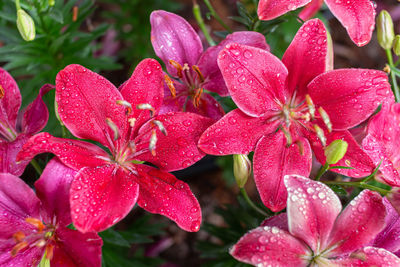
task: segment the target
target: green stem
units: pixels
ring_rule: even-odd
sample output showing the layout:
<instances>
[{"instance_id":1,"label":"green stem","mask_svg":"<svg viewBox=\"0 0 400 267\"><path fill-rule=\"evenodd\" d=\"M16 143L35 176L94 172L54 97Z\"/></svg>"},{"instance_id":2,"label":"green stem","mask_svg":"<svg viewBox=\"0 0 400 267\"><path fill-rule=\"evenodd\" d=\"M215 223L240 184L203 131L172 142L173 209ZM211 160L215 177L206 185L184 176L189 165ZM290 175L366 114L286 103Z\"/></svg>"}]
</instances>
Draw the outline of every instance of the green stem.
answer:
<instances>
[{"instance_id":1,"label":"green stem","mask_svg":"<svg viewBox=\"0 0 400 267\"><path fill-rule=\"evenodd\" d=\"M365 189L368 189L379 192L380 193L383 195L385 195L389 193L389 191L372 185L364 183L365 182L340 182L332 181L328 181L323 183L330 185L334 185L349 186L353 186Z\"/></svg>"},{"instance_id":2,"label":"green stem","mask_svg":"<svg viewBox=\"0 0 400 267\"><path fill-rule=\"evenodd\" d=\"M211 14L220 24L222 26L230 33L232 33L232 29L226 24L216 12L215 10L209 1L210 0L204 0L204 2L209 10Z\"/></svg>"},{"instance_id":3,"label":"green stem","mask_svg":"<svg viewBox=\"0 0 400 267\"><path fill-rule=\"evenodd\" d=\"M16 0L15 2L16 8L17 11L21 9L20 2L20 0Z\"/></svg>"},{"instance_id":4,"label":"green stem","mask_svg":"<svg viewBox=\"0 0 400 267\"><path fill-rule=\"evenodd\" d=\"M319 181L322 176L325 172L329 170L329 165L327 162L325 165L321 166L321 168L319 170L315 179L317 181Z\"/></svg>"},{"instance_id":5,"label":"green stem","mask_svg":"<svg viewBox=\"0 0 400 267\"><path fill-rule=\"evenodd\" d=\"M41 175L43 171L38 162L34 159L32 159L30 163L34 168L39 175Z\"/></svg>"},{"instance_id":6,"label":"green stem","mask_svg":"<svg viewBox=\"0 0 400 267\"><path fill-rule=\"evenodd\" d=\"M246 201L249 205L250 206L256 211L266 217L269 215L264 211L262 210L254 204L254 203L249 197L245 189L244 188L240 188L240 191L242 195Z\"/></svg>"},{"instance_id":7,"label":"green stem","mask_svg":"<svg viewBox=\"0 0 400 267\"><path fill-rule=\"evenodd\" d=\"M393 86L393 91L395 96L396 102L400 102L400 93L399 88L397 82L396 74L392 71L390 73L390 74ZM395 67L394 62L393 64L393 59L392 54L390 49L387 49L386 52L388 60L389 65L391 70L394 69Z\"/></svg>"},{"instance_id":8,"label":"green stem","mask_svg":"<svg viewBox=\"0 0 400 267\"><path fill-rule=\"evenodd\" d=\"M210 46L215 46L216 44L210 35L206 28L206 26L202 17L200 8L198 4L196 3L194 3L193 9L193 13L197 22L205 37Z\"/></svg>"}]
</instances>

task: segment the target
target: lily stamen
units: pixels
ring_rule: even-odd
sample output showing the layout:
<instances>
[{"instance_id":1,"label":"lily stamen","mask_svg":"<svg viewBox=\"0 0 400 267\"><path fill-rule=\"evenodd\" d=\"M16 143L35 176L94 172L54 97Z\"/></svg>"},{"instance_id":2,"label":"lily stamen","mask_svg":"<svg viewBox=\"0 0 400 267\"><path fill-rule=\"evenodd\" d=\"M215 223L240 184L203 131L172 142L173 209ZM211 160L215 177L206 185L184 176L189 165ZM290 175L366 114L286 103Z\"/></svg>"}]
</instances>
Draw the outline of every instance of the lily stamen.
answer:
<instances>
[{"instance_id":1,"label":"lily stamen","mask_svg":"<svg viewBox=\"0 0 400 267\"><path fill-rule=\"evenodd\" d=\"M177 97L176 96L176 91L173 80L167 75L164 76L164 77L166 84L168 87L170 91L173 98Z\"/></svg>"},{"instance_id":2,"label":"lily stamen","mask_svg":"<svg viewBox=\"0 0 400 267\"><path fill-rule=\"evenodd\" d=\"M183 68L181 64L176 61L171 59L170 61L169 59L169 63L175 68L176 68L177 72L179 78L182 78L183 77L182 70L183 72Z\"/></svg>"},{"instance_id":3,"label":"lily stamen","mask_svg":"<svg viewBox=\"0 0 400 267\"><path fill-rule=\"evenodd\" d=\"M149 104L148 103L144 103L143 104L139 104L135 107L138 109L141 110L149 110L150 112L151 117L153 117L155 113L155 109Z\"/></svg>"}]
</instances>

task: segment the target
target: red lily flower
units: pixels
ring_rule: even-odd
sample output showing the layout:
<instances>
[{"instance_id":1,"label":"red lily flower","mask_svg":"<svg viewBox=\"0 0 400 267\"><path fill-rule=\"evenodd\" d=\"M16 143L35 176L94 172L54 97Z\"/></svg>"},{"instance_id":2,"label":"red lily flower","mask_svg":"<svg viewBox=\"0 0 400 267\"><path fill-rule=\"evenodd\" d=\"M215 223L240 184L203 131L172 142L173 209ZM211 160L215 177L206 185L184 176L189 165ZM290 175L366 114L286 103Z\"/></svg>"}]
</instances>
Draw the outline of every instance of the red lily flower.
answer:
<instances>
[{"instance_id":1,"label":"red lily flower","mask_svg":"<svg viewBox=\"0 0 400 267\"><path fill-rule=\"evenodd\" d=\"M227 45L231 43L240 43L268 50L270 49L262 34L248 31L236 32L227 36L219 45L211 47L204 51L200 38L190 24L183 18L175 14L161 10L152 12L150 19L152 27L151 34L151 39L153 47L158 57L162 59L166 66L168 71L177 81L171 79L166 76L168 81L166 88L164 102L161 108L161 113L173 111L186 111L195 113L215 119L219 119L224 115L224 111L218 102L209 94L203 91L205 90L219 94L221 96L228 96L228 91L217 63L217 57L219 52Z\"/></svg>"},{"instance_id":2,"label":"red lily flower","mask_svg":"<svg viewBox=\"0 0 400 267\"><path fill-rule=\"evenodd\" d=\"M323 184L304 177L289 174L285 179L285 184L289 193L287 201L287 215L283 214L270 218L259 227L251 231L241 238L233 247L230 252L237 260L257 266L297 267L316 266L400 266L400 260L397 256L384 249L367 246L377 236L384 227L386 211L379 194L365 189L342 211L342 206L338 197L330 188Z\"/></svg>"},{"instance_id":3,"label":"red lily flower","mask_svg":"<svg viewBox=\"0 0 400 267\"><path fill-rule=\"evenodd\" d=\"M34 134L42 130L47 123L49 115L48 110L41 97L55 87L47 84L40 89L38 97L22 111L18 113L21 103L21 97L19 89L15 81L8 72L0 67L0 172L9 173L18 176L22 174L29 161L23 161L17 164L16 161L16 155L29 138Z\"/></svg>"},{"instance_id":4,"label":"red lily flower","mask_svg":"<svg viewBox=\"0 0 400 267\"><path fill-rule=\"evenodd\" d=\"M79 65L69 65L56 76L56 99L60 117L64 124L76 137L96 141L100 143L109 150L110 154L96 145L86 142L68 139L56 138L47 133L41 133L31 138L18 155L18 159L30 159L39 153L48 152L54 153L64 164L78 171L72 183L70 196L72 219L77 229L83 232L104 230L124 218L136 203L147 211L164 215L173 220L182 228L189 231L198 231L201 220L201 213L199 204L186 183L178 180L172 175L166 172L186 168L201 159L204 155L196 146L199 136L210 124L212 120L195 114L187 113L170 113L156 116L163 100L163 73L158 62L148 58L140 63L131 77L119 90L103 77ZM140 163L145 160L163 169L161 170Z\"/></svg>"},{"instance_id":5,"label":"red lily flower","mask_svg":"<svg viewBox=\"0 0 400 267\"><path fill-rule=\"evenodd\" d=\"M353 42L359 46L366 45L371 39L375 24L375 19L376 13L373 1L369 0L311 0L260 0L258 8L258 15L261 20L270 20L303 6L308 5L300 14L300 17L305 20L311 18L320 8L324 1L332 12L346 29Z\"/></svg>"},{"instance_id":6,"label":"red lily flower","mask_svg":"<svg viewBox=\"0 0 400 267\"><path fill-rule=\"evenodd\" d=\"M380 112L372 118L368 125L368 135L363 139L362 144L364 149L377 166L382 161L380 168L381 175L378 176L382 182L386 183L392 186L400 187L400 153L399 155L400 147L399 139L400 135L400 104L391 104L393 105L384 106Z\"/></svg>"},{"instance_id":7,"label":"red lily flower","mask_svg":"<svg viewBox=\"0 0 400 267\"><path fill-rule=\"evenodd\" d=\"M96 233L81 233L67 227L71 222L69 199L69 191L71 182L76 172L54 159L49 162L39 180L35 183L36 193L18 177L10 174L0 174L0 212L2 216L0 222L0 266L37 266L43 257L50 261L51 266L63 266L73 267L86 266L90 267L101 266L101 252L102 240Z\"/></svg>"},{"instance_id":8,"label":"red lily flower","mask_svg":"<svg viewBox=\"0 0 400 267\"><path fill-rule=\"evenodd\" d=\"M229 45L220 53L218 62L233 100L239 108L229 113L204 132L199 142L200 148L207 153L215 155L244 154L254 151L254 177L263 203L275 212L284 209L287 192L283 185L283 177L287 174L309 175L311 168L311 146L321 164L325 162L323 146L337 139L344 139L349 145L347 155L335 165L340 166L349 165L355 169L338 170L340 173L353 177L361 177L371 173L375 166L347 130L357 125L369 117L383 100L392 93L386 73L374 70L350 69L330 70L333 60L327 31L319 19L307 21L300 29L281 61L270 53L264 50L237 44Z\"/></svg>"}]
</instances>

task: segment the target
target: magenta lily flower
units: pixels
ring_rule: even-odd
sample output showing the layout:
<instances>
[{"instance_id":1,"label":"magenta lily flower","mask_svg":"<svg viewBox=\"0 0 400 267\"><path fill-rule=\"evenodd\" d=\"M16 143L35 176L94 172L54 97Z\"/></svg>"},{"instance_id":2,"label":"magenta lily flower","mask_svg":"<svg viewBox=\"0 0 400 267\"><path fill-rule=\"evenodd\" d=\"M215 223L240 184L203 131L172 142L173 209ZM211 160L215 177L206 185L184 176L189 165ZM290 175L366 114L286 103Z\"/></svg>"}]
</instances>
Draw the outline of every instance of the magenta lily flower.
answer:
<instances>
[{"instance_id":1,"label":"magenta lily flower","mask_svg":"<svg viewBox=\"0 0 400 267\"><path fill-rule=\"evenodd\" d=\"M308 5L300 14L301 19L309 19L319 10L324 1L330 10L346 29L353 42L359 46L364 46L371 40L372 34L375 27L375 18L376 14L374 2L370 0L352 0L348 1L344 0L294 0L260 0L258 8L258 15L261 20L271 20L297 8Z\"/></svg>"},{"instance_id":2,"label":"magenta lily flower","mask_svg":"<svg viewBox=\"0 0 400 267\"><path fill-rule=\"evenodd\" d=\"M93 233L84 234L66 227L71 223L69 200L69 190L72 179L76 172L56 160L49 162L39 180L35 183L36 193L19 178L13 175L4 173L0 174L0 212L2 216L0 222L0 266L37 266L43 257L50 261L51 266L63 266L73 267L86 266L90 267L101 266L101 254L102 240L97 234Z\"/></svg>"},{"instance_id":3,"label":"magenta lily flower","mask_svg":"<svg viewBox=\"0 0 400 267\"><path fill-rule=\"evenodd\" d=\"M377 166L382 161L379 169L381 173L378 177L381 181L392 186L400 187L400 152L399 154L400 148L399 140L400 132L400 104L394 104L390 105L385 105L379 113L372 118L368 125L368 135L363 139L362 144L363 148Z\"/></svg>"},{"instance_id":4,"label":"magenta lily flower","mask_svg":"<svg viewBox=\"0 0 400 267\"><path fill-rule=\"evenodd\" d=\"M332 70L332 53L327 32L321 20L315 19L305 23L298 32L281 61L270 53L264 50L238 44L229 45L220 53L218 62L233 100L239 108L230 112L204 132L199 142L199 147L206 153L215 155L244 154L255 151L253 163L255 181L263 203L273 211L280 211L285 207L287 194L283 182L283 177L288 174L309 175L311 168L311 147L320 163L325 163L324 146L337 139L344 139L349 145L348 151L343 159L335 165L340 166L350 166L355 169L338 170L340 173L353 177L361 177L370 174L374 169L374 164L356 142L348 130L368 118L385 98L391 94L387 76L384 72L362 69L348 69Z\"/></svg>"},{"instance_id":5,"label":"magenta lily flower","mask_svg":"<svg viewBox=\"0 0 400 267\"><path fill-rule=\"evenodd\" d=\"M169 74L177 80L172 80L166 76L168 81L163 105L161 109L161 113L173 111L188 111L215 119L219 119L224 115L224 111L218 102L209 94L203 91L205 90L219 94L221 96L228 96L228 91L217 63L217 57L219 52L227 45L231 43L240 43L264 49L269 50L268 46L263 35L259 33L247 31L241 32L236 32L227 36L218 46L211 47L204 51L202 43L199 36L188 22L183 18L175 14L161 10L152 12L150 19L152 27L151 34L151 41L156 54L165 64Z\"/></svg>"},{"instance_id":6,"label":"magenta lily flower","mask_svg":"<svg viewBox=\"0 0 400 267\"><path fill-rule=\"evenodd\" d=\"M42 130L47 123L49 115L48 110L42 99L43 95L54 87L47 84L40 89L38 97L29 105L25 109L24 111L18 112L21 105L21 95L17 84L8 72L1 68L0 69L0 155L0 172L9 173L18 176L22 174L29 161L23 161L17 164L16 161L16 155L29 138L34 134Z\"/></svg>"},{"instance_id":7,"label":"magenta lily flower","mask_svg":"<svg viewBox=\"0 0 400 267\"><path fill-rule=\"evenodd\" d=\"M384 227L386 211L380 195L374 191L364 190L342 211L342 206L339 199L331 189L322 183L311 180L307 178L295 175L287 175L285 179L285 185L289 193L287 201L287 215L279 215L268 220L261 226L251 231L240 239L233 247L230 252L237 260L257 266L295 267L320 266L400 266L399 258L385 249L367 246Z\"/></svg>"},{"instance_id":8,"label":"magenta lily flower","mask_svg":"<svg viewBox=\"0 0 400 267\"><path fill-rule=\"evenodd\" d=\"M45 152L53 153L65 164L78 172L72 183L70 200L72 219L76 228L82 232L101 231L111 226L124 218L137 202L139 206L150 212L164 215L176 222L182 228L189 231L198 231L201 221L201 213L199 204L186 183L178 180L172 175L166 172L186 168L202 158L204 153L199 151L196 144L202 132L211 124L212 120L196 114L180 112L156 115L162 103L163 95L163 74L160 64L152 59L146 59L139 64L130 79L124 83L119 90L103 77L79 65L70 65L58 73L56 80L56 99L58 106L58 112L63 123L75 137L96 141L105 146L110 153L91 143L54 137L47 133L38 134L30 139L18 156L19 160L32 158L37 154ZM157 166L162 170L142 164L142 160Z\"/></svg>"}]
</instances>

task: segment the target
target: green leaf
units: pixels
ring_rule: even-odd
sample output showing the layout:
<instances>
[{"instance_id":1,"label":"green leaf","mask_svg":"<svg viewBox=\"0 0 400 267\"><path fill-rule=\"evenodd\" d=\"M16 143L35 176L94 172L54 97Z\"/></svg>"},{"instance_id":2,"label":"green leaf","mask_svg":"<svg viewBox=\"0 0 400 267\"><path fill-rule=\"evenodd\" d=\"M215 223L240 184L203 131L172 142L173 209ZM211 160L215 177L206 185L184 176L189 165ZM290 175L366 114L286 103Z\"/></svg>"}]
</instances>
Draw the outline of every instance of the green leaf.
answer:
<instances>
[{"instance_id":1,"label":"green leaf","mask_svg":"<svg viewBox=\"0 0 400 267\"><path fill-rule=\"evenodd\" d=\"M100 233L99 234L102 238L105 243L107 243L118 246L125 247L130 247L130 245L128 241L119 233L111 228L107 229L107 230Z\"/></svg>"}]
</instances>

